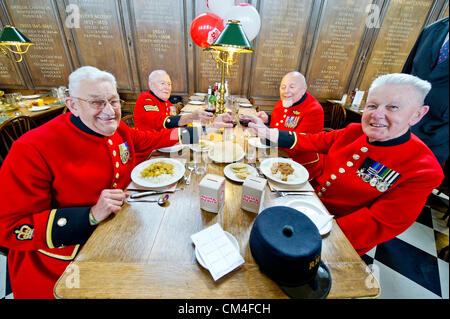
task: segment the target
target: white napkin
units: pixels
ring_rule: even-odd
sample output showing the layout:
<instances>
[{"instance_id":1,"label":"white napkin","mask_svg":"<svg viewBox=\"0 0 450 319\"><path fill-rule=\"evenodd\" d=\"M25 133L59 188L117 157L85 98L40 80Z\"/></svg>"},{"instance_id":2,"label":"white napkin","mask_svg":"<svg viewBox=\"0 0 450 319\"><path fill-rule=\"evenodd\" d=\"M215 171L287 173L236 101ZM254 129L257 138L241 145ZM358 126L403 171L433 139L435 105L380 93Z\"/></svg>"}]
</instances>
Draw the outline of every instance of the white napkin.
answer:
<instances>
[{"instance_id":1,"label":"white napkin","mask_svg":"<svg viewBox=\"0 0 450 319\"><path fill-rule=\"evenodd\" d=\"M237 249L236 249L219 224L217 223L195 234L191 235L191 239L194 243L199 253L210 273L215 281L243 264L244 260Z\"/></svg>"}]
</instances>

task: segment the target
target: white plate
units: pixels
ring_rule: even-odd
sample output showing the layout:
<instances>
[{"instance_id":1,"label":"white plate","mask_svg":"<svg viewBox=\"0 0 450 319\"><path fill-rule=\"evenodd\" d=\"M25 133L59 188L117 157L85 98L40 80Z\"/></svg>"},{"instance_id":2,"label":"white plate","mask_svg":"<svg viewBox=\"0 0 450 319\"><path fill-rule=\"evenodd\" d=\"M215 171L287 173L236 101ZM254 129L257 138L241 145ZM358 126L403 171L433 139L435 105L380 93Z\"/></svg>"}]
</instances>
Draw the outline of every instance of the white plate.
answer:
<instances>
[{"instance_id":1,"label":"white plate","mask_svg":"<svg viewBox=\"0 0 450 319\"><path fill-rule=\"evenodd\" d=\"M38 94L34 94L36 95L22 95L22 98L25 99L35 99L40 97L42 95Z\"/></svg>"},{"instance_id":2,"label":"white plate","mask_svg":"<svg viewBox=\"0 0 450 319\"><path fill-rule=\"evenodd\" d=\"M224 167L224 175L231 180L239 183L243 183L245 180L238 177L237 177L235 173L230 166L233 164L229 164ZM256 176L258 175L257 171L254 167L247 164L244 164L247 166L247 170L251 173L252 176Z\"/></svg>"},{"instance_id":3,"label":"white plate","mask_svg":"<svg viewBox=\"0 0 450 319\"><path fill-rule=\"evenodd\" d=\"M254 147L262 149L267 149L271 147L263 144L262 145L260 138L256 137L255 137L248 139L248 144Z\"/></svg>"},{"instance_id":4,"label":"white plate","mask_svg":"<svg viewBox=\"0 0 450 319\"><path fill-rule=\"evenodd\" d=\"M241 160L245 157L245 153L241 146L237 144L230 142L220 142L220 143L213 144L215 145L209 150L208 155L208 157L213 161L219 163L229 163L236 162ZM232 151L232 155L234 155L230 158L224 158L223 156L219 156L226 152L225 151L226 146L224 146L225 143L229 145L233 144Z\"/></svg>"},{"instance_id":5,"label":"white plate","mask_svg":"<svg viewBox=\"0 0 450 319\"><path fill-rule=\"evenodd\" d=\"M233 245L238 251L240 250L239 245L237 241L233 235L226 231L224 231L225 235L229 238ZM205 263L199 253L197 247L195 247L195 254L196 258L199 263L203 268L208 269L205 264Z\"/></svg>"},{"instance_id":6,"label":"white plate","mask_svg":"<svg viewBox=\"0 0 450 319\"><path fill-rule=\"evenodd\" d=\"M194 94L194 95L199 96L206 96L209 94L205 93L197 92L195 93Z\"/></svg>"},{"instance_id":7,"label":"white plate","mask_svg":"<svg viewBox=\"0 0 450 319\"><path fill-rule=\"evenodd\" d=\"M268 178L273 180L281 184L290 185L298 185L306 182L309 178L309 174L305 167L300 164L290 159L284 158L266 158L260 165L260 169L263 174ZM294 168L294 173L288 176L288 181L282 181L280 176L272 174L271 171L272 164L276 162L280 162L287 163L291 164L292 168Z\"/></svg>"},{"instance_id":8,"label":"white plate","mask_svg":"<svg viewBox=\"0 0 450 319\"><path fill-rule=\"evenodd\" d=\"M192 151L197 152L204 152L209 151L214 144L213 142L204 140L203 143L207 145L209 147L202 148L198 145L200 144L190 144L189 147Z\"/></svg>"},{"instance_id":9,"label":"white plate","mask_svg":"<svg viewBox=\"0 0 450 319\"><path fill-rule=\"evenodd\" d=\"M192 100L187 103L189 104L198 105L202 105L205 103L202 101Z\"/></svg>"},{"instance_id":10,"label":"white plate","mask_svg":"<svg viewBox=\"0 0 450 319\"><path fill-rule=\"evenodd\" d=\"M316 226L319 230L319 232L322 236L328 233L332 228L332 217L328 222L323 225L319 223L318 217L326 218L330 216L327 212L324 211L314 204L306 200L299 199L297 200L293 200L287 203L286 202L286 206L293 208L301 212L307 216Z\"/></svg>"},{"instance_id":11,"label":"white plate","mask_svg":"<svg viewBox=\"0 0 450 319\"><path fill-rule=\"evenodd\" d=\"M239 105L242 107L253 107L253 105L249 103L240 103Z\"/></svg>"},{"instance_id":12,"label":"white plate","mask_svg":"<svg viewBox=\"0 0 450 319\"><path fill-rule=\"evenodd\" d=\"M177 144L175 145L170 147L162 148L158 149L158 151L165 153L177 152L181 150L186 145L181 144Z\"/></svg>"},{"instance_id":13,"label":"white plate","mask_svg":"<svg viewBox=\"0 0 450 319\"><path fill-rule=\"evenodd\" d=\"M30 111L35 112L46 110L50 108L50 106L46 105L48 106L34 106L29 109Z\"/></svg>"},{"instance_id":14,"label":"white plate","mask_svg":"<svg viewBox=\"0 0 450 319\"><path fill-rule=\"evenodd\" d=\"M138 185L143 187L154 188L164 187L172 184L176 182L184 176L185 170L185 166L179 161L174 159L168 158L156 158L149 160L145 161L136 166L132 171L131 176L132 181ZM163 182L159 182L152 178L145 178L141 176L140 172L147 167L152 164L160 161L169 163L174 165L174 171L172 175L167 179Z\"/></svg>"}]
</instances>

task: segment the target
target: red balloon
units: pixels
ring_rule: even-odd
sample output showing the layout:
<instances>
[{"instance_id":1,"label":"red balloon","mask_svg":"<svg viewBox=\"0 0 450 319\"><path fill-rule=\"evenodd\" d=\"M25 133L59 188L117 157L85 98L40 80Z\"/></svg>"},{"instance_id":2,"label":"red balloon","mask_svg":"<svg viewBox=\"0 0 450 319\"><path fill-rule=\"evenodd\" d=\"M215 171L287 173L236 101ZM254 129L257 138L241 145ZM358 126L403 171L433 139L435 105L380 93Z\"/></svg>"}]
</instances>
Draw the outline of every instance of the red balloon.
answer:
<instances>
[{"instance_id":1,"label":"red balloon","mask_svg":"<svg viewBox=\"0 0 450 319\"><path fill-rule=\"evenodd\" d=\"M195 44L201 47L208 47L213 44L223 30L224 28L223 20L217 14L209 13L203 13L197 16L193 21L190 29L191 37Z\"/></svg>"}]
</instances>

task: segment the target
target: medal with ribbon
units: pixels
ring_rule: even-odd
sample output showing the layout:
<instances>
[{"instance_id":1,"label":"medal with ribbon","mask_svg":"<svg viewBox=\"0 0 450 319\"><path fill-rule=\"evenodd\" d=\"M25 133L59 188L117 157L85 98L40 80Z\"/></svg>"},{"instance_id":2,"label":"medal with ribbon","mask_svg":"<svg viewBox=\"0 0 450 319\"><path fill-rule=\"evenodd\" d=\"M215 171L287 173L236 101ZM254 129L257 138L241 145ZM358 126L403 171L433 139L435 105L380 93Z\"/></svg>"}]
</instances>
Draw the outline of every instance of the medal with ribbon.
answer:
<instances>
[{"instance_id":1,"label":"medal with ribbon","mask_svg":"<svg viewBox=\"0 0 450 319\"><path fill-rule=\"evenodd\" d=\"M362 178L363 181L367 183L371 186L376 188L379 192L384 192L397 181L400 176L399 173L376 161L370 158L366 158L366 159L362 165L357 171L357 175Z\"/></svg>"},{"instance_id":2,"label":"medal with ribbon","mask_svg":"<svg viewBox=\"0 0 450 319\"><path fill-rule=\"evenodd\" d=\"M120 157L122 164L126 164L128 161L130 157L129 148L127 142L124 142L117 147L119 147L119 151Z\"/></svg>"}]
</instances>

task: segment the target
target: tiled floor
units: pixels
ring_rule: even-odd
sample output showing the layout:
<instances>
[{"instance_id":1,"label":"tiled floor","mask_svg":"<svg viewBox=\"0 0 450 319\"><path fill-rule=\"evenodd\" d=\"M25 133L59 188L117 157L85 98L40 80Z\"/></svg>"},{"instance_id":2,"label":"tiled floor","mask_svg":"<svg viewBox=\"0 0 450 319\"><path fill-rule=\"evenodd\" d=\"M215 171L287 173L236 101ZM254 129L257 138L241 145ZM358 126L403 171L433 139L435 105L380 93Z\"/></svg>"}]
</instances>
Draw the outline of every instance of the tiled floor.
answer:
<instances>
[{"instance_id":1,"label":"tiled floor","mask_svg":"<svg viewBox=\"0 0 450 319\"><path fill-rule=\"evenodd\" d=\"M390 241L379 245L363 256L364 261L370 266L381 287L380 299L449 299L449 263L438 257L438 254L442 248L449 245L449 229L446 221L442 220L444 213L448 208L448 200L446 207L440 199L432 202L432 209L425 208L415 223L403 233ZM0 298L14 298L7 277L6 257L0 254Z\"/></svg>"},{"instance_id":2,"label":"tiled floor","mask_svg":"<svg viewBox=\"0 0 450 319\"><path fill-rule=\"evenodd\" d=\"M445 203L438 200L433 202L432 208L425 207L416 222L404 232L395 238L376 247L363 256L363 260L370 266L381 287L381 293L379 299L449 299L449 262L438 257L439 253L444 247L449 245L449 229L447 225L447 220L441 220L448 207L439 203Z\"/></svg>"}]
</instances>

